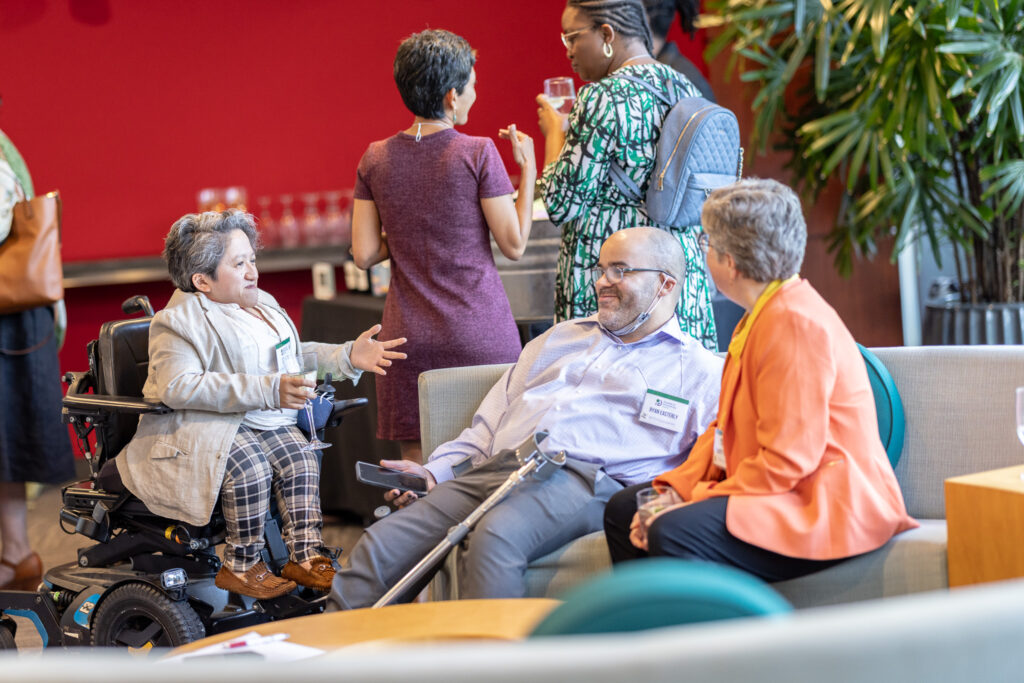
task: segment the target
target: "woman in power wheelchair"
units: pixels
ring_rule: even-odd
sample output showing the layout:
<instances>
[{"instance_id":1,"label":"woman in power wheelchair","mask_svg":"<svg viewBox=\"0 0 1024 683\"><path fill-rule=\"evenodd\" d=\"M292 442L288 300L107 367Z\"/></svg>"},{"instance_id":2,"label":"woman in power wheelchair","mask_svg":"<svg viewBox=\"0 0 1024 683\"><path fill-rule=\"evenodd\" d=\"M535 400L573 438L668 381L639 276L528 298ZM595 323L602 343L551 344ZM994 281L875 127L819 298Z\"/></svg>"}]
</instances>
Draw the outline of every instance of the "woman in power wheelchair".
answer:
<instances>
[{"instance_id":1,"label":"woman in power wheelchair","mask_svg":"<svg viewBox=\"0 0 1024 683\"><path fill-rule=\"evenodd\" d=\"M99 544L79 550L79 562L49 571L38 594L0 593L0 646L13 630L8 616L29 616L46 641L134 646L177 645L208 633L322 609L317 591L328 590L334 572L333 553L322 547L318 462L296 425L296 410L303 406L315 383L287 373L298 369L297 353L316 351L320 368L356 381L363 370L383 374L392 361L406 356L391 349L405 340L373 341L378 325L344 345L300 343L293 322L268 294L258 289L255 253L259 242L252 216L238 212L190 214L173 224L163 252L176 290L166 308L151 318L108 323L90 346L90 372L73 376L63 412L85 443L95 427L94 484L66 488L61 519ZM218 562L212 547L226 540L224 564ZM268 515L272 493L282 525Z\"/></svg>"}]
</instances>

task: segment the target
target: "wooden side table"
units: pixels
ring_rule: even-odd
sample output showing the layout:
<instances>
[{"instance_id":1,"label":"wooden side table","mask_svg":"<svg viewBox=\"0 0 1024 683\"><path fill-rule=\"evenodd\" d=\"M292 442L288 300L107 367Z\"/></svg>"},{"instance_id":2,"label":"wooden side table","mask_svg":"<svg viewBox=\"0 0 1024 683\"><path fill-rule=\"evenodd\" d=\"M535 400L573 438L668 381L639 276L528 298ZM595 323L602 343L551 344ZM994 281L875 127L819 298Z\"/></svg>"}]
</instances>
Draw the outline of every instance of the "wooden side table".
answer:
<instances>
[{"instance_id":1,"label":"wooden side table","mask_svg":"<svg viewBox=\"0 0 1024 683\"><path fill-rule=\"evenodd\" d=\"M947 543L949 586L957 586L1024 577L1024 472L1024 465L1010 467L950 478L945 480L945 501L948 537Z\"/></svg>"},{"instance_id":2,"label":"wooden side table","mask_svg":"<svg viewBox=\"0 0 1024 683\"><path fill-rule=\"evenodd\" d=\"M561 601L539 598L464 600L393 605L377 609L369 608L327 613L271 622L208 637L174 649L169 656L191 652L209 645L232 640L253 631L261 635L286 634L291 642L326 650L372 641L401 642L479 639L516 640L525 638L533 629Z\"/></svg>"}]
</instances>

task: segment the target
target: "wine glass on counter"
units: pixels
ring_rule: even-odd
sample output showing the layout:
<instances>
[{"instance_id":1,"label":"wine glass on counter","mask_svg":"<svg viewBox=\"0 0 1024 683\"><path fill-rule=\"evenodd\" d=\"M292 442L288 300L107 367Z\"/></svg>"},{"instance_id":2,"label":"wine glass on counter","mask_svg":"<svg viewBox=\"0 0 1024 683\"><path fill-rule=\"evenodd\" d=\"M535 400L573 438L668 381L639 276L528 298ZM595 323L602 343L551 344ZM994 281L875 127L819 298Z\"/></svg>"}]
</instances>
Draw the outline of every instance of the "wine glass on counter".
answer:
<instances>
[{"instance_id":1,"label":"wine glass on counter","mask_svg":"<svg viewBox=\"0 0 1024 683\"><path fill-rule=\"evenodd\" d=\"M303 242L307 245L318 245L324 243L323 234L324 222L319 212L320 193L306 193L302 195L304 206L302 224L302 230Z\"/></svg>"},{"instance_id":2,"label":"wine glass on counter","mask_svg":"<svg viewBox=\"0 0 1024 683\"><path fill-rule=\"evenodd\" d=\"M300 245L300 232L297 220L293 212L293 198L290 194L280 195L280 201L282 205L282 213L278 223L278 235L281 248L294 248Z\"/></svg>"},{"instance_id":3,"label":"wine glass on counter","mask_svg":"<svg viewBox=\"0 0 1024 683\"><path fill-rule=\"evenodd\" d=\"M342 208L342 201L345 195L343 191L335 191L325 192L324 230L326 242L332 245L343 245L349 243L351 234L350 214Z\"/></svg>"},{"instance_id":4,"label":"wine glass on counter","mask_svg":"<svg viewBox=\"0 0 1024 683\"><path fill-rule=\"evenodd\" d=\"M272 200L270 196L261 196L256 199L259 209L258 223L263 242L267 247L272 248L277 246L277 233L276 224L273 218L270 208Z\"/></svg>"},{"instance_id":5,"label":"wine glass on counter","mask_svg":"<svg viewBox=\"0 0 1024 683\"><path fill-rule=\"evenodd\" d=\"M203 188L198 191L196 200L198 212L217 211L223 211L226 207L223 190L216 188Z\"/></svg>"},{"instance_id":6,"label":"wine glass on counter","mask_svg":"<svg viewBox=\"0 0 1024 683\"><path fill-rule=\"evenodd\" d=\"M247 191L245 187L239 186L233 186L223 189L224 204L227 209L236 209L242 211L247 211Z\"/></svg>"}]
</instances>

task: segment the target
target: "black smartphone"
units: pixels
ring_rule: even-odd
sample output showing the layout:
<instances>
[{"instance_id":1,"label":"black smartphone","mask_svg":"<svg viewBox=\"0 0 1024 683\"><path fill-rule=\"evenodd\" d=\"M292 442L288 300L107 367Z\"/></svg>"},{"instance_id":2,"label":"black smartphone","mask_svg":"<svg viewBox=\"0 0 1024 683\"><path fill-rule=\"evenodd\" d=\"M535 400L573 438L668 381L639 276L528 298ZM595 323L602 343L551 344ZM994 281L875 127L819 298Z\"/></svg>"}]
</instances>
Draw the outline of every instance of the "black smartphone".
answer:
<instances>
[{"instance_id":1,"label":"black smartphone","mask_svg":"<svg viewBox=\"0 0 1024 683\"><path fill-rule=\"evenodd\" d=\"M357 480L363 483L388 489L397 489L401 491L411 491L421 497L427 495L427 481L424 477L419 475L386 468L365 461L356 461L356 472Z\"/></svg>"}]
</instances>

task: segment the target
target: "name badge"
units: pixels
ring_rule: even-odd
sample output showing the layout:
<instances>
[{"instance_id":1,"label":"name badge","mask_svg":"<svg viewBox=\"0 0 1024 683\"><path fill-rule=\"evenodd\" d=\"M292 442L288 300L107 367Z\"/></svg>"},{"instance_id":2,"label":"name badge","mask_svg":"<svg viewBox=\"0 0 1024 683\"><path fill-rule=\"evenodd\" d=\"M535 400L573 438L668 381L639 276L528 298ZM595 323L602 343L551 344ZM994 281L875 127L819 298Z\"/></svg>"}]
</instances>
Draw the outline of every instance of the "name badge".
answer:
<instances>
[{"instance_id":1,"label":"name badge","mask_svg":"<svg viewBox=\"0 0 1024 683\"><path fill-rule=\"evenodd\" d=\"M724 471L727 469L723 442L723 434L722 430L716 428L714 433L713 450L713 464Z\"/></svg>"},{"instance_id":2,"label":"name badge","mask_svg":"<svg viewBox=\"0 0 1024 683\"><path fill-rule=\"evenodd\" d=\"M652 390L648 390L644 399L639 418L641 422L681 432L685 424L685 417L689 400Z\"/></svg>"},{"instance_id":3,"label":"name badge","mask_svg":"<svg viewBox=\"0 0 1024 683\"><path fill-rule=\"evenodd\" d=\"M301 370L291 337L289 337L274 346L275 350L278 372L282 374L290 374L299 372Z\"/></svg>"}]
</instances>

